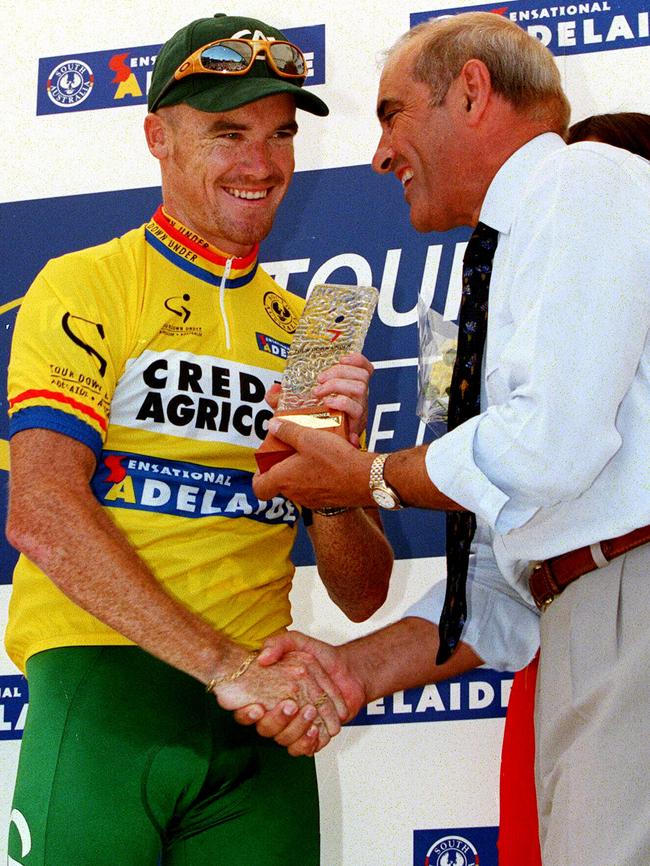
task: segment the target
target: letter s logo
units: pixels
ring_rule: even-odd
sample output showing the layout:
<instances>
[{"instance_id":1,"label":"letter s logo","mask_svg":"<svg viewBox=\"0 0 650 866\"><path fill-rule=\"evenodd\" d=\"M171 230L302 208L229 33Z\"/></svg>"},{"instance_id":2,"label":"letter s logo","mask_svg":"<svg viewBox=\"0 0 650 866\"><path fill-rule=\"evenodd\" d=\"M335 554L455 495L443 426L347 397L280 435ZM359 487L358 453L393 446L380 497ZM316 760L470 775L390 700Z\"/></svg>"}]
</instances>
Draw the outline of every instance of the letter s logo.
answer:
<instances>
[{"instance_id":1,"label":"letter s logo","mask_svg":"<svg viewBox=\"0 0 650 866\"><path fill-rule=\"evenodd\" d=\"M93 322L78 316L74 316L67 311L62 318L62 326L65 333L74 343L83 349L86 353L95 358L98 364L99 374L103 377L105 373L107 365L107 361L93 346L86 342L79 336L73 332L69 324L72 319L78 322L84 322L94 327L102 340L106 339L103 324Z\"/></svg>"},{"instance_id":2,"label":"letter s logo","mask_svg":"<svg viewBox=\"0 0 650 866\"><path fill-rule=\"evenodd\" d=\"M129 56L128 51L111 57L108 63L109 68L116 73L111 83L121 83L127 81L131 74L131 69L126 65L125 60Z\"/></svg>"},{"instance_id":3,"label":"letter s logo","mask_svg":"<svg viewBox=\"0 0 650 866\"><path fill-rule=\"evenodd\" d=\"M23 814L18 809L13 809L10 818L10 824L12 823L16 826L20 838L21 846L20 855L22 859L30 853L32 845L31 834L26 820ZM23 866L20 862L15 860L8 856L8 866Z\"/></svg>"}]
</instances>

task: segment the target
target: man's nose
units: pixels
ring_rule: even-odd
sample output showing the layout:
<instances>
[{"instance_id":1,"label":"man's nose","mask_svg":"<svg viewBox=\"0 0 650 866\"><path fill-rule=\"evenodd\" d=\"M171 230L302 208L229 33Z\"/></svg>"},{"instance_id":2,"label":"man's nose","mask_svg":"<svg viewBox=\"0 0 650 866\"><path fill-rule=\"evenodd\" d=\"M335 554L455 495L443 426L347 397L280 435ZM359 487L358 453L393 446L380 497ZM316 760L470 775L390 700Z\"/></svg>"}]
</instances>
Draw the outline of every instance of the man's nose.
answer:
<instances>
[{"instance_id":1,"label":"man's nose","mask_svg":"<svg viewBox=\"0 0 650 866\"><path fill-rule=\"evenodd\" d=\"M390 172L392 169L392 163L394 154L392 149L386 139L386 135L382 134L372 161L372 166L373 170L381 174Z\"/></svg>"},{"instance_id":2,"label":"man's nose","mask_svg":"<svg viewBox=\"0 0 650 866\"><path fill-rule=\"evenodd\" d=\"M248 173L264 177L273 172L273 160L270 146L264 142L252 142L247 147L242 163Z\"/></svg>"}]
</instances>

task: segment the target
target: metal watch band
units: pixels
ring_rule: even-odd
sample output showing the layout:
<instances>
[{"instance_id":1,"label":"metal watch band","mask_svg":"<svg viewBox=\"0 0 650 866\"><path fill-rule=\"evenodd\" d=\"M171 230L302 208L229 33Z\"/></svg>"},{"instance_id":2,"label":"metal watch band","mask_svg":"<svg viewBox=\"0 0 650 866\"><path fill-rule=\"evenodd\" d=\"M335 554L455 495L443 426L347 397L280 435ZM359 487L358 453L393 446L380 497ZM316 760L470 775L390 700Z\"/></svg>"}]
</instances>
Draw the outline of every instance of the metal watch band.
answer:
<instances>
[{"instance_id":1,"label":"metal watch band","mask_svg":"<svg viewBox=\"0 0 650 866\"><path fill-rule=\"evenodd\" d=\"M371 465L369 482L371 489L377 486L385 486L386 483L383 476L384 465L389 455L386 453L380 454L375 457Z\"/></svg>"},{"instance_id":2,"label":"metal watch band","mask_svg":"<svg viewBox=\"0 0 650 866\"><path fill-rule=\"evenodd\" d=\"M403 507L399 496L395 490L387 484L384 478L384 465L389 456L387 453L376 455L371 465L369 481L369 486L374 500L379 506L389 510L397 510Z\"/></svg>"}]
</instances>

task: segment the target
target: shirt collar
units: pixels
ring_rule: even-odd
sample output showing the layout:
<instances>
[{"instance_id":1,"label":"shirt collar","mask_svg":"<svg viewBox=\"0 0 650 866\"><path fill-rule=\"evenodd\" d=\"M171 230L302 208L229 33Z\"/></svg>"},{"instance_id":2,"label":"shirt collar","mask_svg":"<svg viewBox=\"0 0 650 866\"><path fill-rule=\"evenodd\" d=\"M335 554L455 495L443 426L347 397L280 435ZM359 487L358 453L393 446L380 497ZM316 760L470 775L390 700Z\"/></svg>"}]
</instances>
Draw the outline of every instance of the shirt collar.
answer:
<instances>
[{"instance_id":1,"label":"shirt collar","mask_svg":"<svg viewBox=\"0 0 650 866\"><path fill-rule=\"evenodd\" d=\"M481 208L480 221L502 233L508 233L511 226L514 212L512 203L521 195L522 188L529 176L544 158L559 149L568 146L558 134L549 132L536 136L513 153L500 168L490 184Z\"/></svg>"}]
</instances>

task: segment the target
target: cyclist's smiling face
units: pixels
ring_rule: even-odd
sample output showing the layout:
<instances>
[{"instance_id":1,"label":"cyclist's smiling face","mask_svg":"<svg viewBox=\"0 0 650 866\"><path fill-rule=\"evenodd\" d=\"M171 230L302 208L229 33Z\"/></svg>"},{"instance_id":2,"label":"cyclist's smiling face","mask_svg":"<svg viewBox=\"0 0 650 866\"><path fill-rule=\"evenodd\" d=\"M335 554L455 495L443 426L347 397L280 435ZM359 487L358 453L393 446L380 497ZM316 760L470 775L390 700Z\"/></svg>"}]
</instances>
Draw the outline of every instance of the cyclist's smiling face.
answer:
<instances>
[{"instance_id":1,"label":"cyclist's smiling face","mask_svg":"<svg viewBox=\"0 0 650 866\"><path fill-rule=\"evenodd\" d=\"M163 109L147 118L147 135L151 152L161 161L163 201L170 214L224 252L243 257L270 232L277 208L285 194L294 171L294 153L293 140L297 130L294 98L287 94L276 94L224 113L203 112L182 104Z\"/></svg>"}]
</instances>

